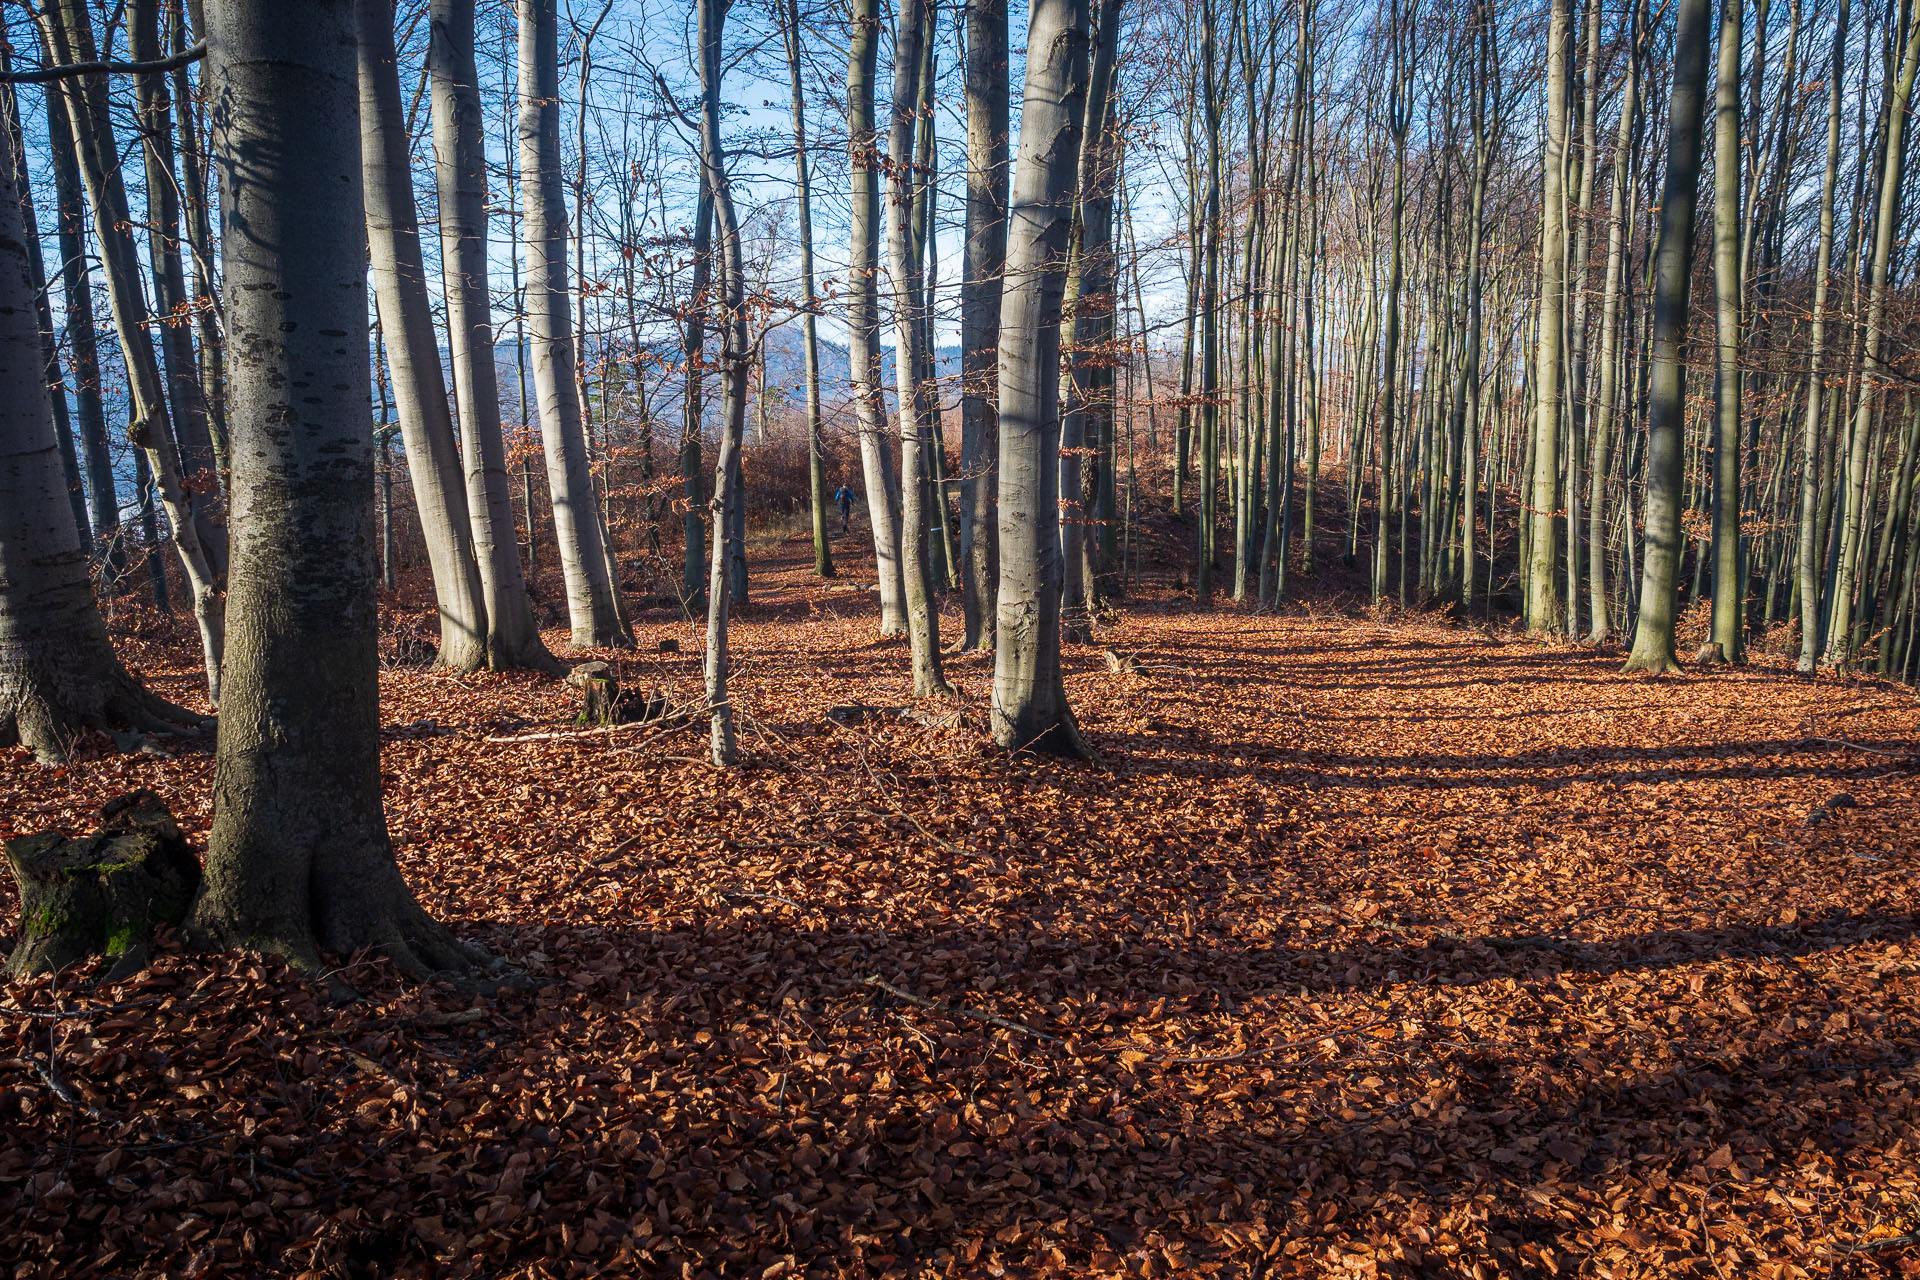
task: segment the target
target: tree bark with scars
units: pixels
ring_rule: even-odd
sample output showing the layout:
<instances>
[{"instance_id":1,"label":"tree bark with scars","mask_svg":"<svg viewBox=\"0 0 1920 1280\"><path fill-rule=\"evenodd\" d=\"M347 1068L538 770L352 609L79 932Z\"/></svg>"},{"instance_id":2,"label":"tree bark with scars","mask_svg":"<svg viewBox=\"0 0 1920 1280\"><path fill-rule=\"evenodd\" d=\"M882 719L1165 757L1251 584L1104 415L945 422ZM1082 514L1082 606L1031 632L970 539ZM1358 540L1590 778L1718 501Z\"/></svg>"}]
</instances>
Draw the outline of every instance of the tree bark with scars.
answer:
<instances>
[{"instance_id":1,"label":"tree bark with scars","mask_svg":"<svg viewBox=\"0 0 1920 1280\"><path fill-rule=\"evenodd\" d=\"M367 333L368 329L354 0L316 0L294 7L272 0L223 0L210 15L208 84L216 115L233 422L232 492L235 520L228 697L217 746L213 788L214 817L204 879L188 921L188 934L202 944L281 954L304 973L321 974L321 953L374 948L410 974L471 973L482 959L421 909L398 870L382 807Z\"/></svg>"}]
</instances>

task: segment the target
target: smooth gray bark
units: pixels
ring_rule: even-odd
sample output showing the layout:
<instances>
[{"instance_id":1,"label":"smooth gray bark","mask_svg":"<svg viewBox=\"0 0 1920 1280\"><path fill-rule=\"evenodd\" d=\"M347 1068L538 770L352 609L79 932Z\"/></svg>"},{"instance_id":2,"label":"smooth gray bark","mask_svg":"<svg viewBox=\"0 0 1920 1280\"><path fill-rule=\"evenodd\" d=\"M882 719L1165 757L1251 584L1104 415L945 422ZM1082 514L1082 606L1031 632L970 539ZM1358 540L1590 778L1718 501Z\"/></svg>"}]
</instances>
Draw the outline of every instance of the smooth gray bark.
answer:
<instances>
[{"instance_id":1,"label":"smooth gray bark","mask_svg":"<svg viewBox=\"0 0 1920 1280\"><path fill-rule=\"evenodd\" d=\"M219 451L215 447L207 401L200 379L191 328L182 320L191 308L182 259L180 187L176 173L171 103L165 74L151 73L134 77L146 190L148 255L157 315L169 318L158 326L157 337L164 366L169 417L177 439L186 478L198 489L194 512L216 573L226 567L226 530L220 507ZM137 63L161 57L157 0L132 0L128 8L129 50Z\"/></svg>"},{"instance_id":2,"label":"smooth gray bark","mask_svg":"<svg viewBox=\"0 0 1920 1280\"><path fill-rule=\"evenodd\" d=\"M91 529L95 545L105 553L108 575L118 577L126 553L119 543L121 522L117 486L108 439L99 365L97 328L93 305L90 258L85 249L86 210L63 94L49 91L45 96L56 193L57 240L62 262L60 274L78 438L86 479Z\"/></svg>"},{"instance_id":3,"label":"smooth gray bark","mask_svg":"<svg viewBox=\"0 0 1920 1280\"><path fill-rule=\"evenodd\" d=\"M1681 520L1686 331L1689 317L1695 213L1697 204L1708 63L1710 0L1680 0L1673 54L1673 79L1668 111L1668 151L1657 249L1646 459L1645 553L1635 638L1625 669L1658 675L1679 669L1675 648L1678 567L1681 553Z\"/></svg>"},{"instance_id":4,"label":"smooth gray bark","mask_svg":"<svg viewBox=\"0 0 1920 1280\"><path fill-rule=\"evenodd\" d=\"M1536 634L1558 631L1561 619L1555 592L1560 515L1559 465L1561 429L1564 326L1567 287L1565 205L1565 160L1569 134L1567 94L1570 11L1568 0L1552 0L1548 45L1547 130L1542 169L1542 217L1536 348L1534 363L1535 416L1526 611L1528 630Z\"/></svg>"},{"instance_id":5,"label":"smooth gray bark","mask_svg":"<svg viewBox=\"0 0 1920 1280\"><path fill-rule=\"evenodd\" d=\"M1713 258L1716 311L1717 404L1713 447L1712 530L1713 586L1710 640L1702 655L1731 663L1743 660L1745 586L1740 548L1742 395L1740 356L1743 287L1741 265L1741 92L1744 0L1722 0L1715 106Z\"/></svg>"},{"instance_id":6,"label":"smooth gray bark","mask_svg":"<svg viewBox=\"0 0 1920 1280\"><path fill-rule=\"evenodd\" d=\"M321 973L320 953L375 948L410 973L468 969L478 957L423 913L398 871L382 807L367 309L353 0L223 0L210 14L208 82L217 110L214 153L220 170L232 426L233 560L227 697L216 751L212 828L203 884L189 920L189 933L203 943L280 954L306 973Z\"/></svg>"},{"instance_id":7,"label":"smooth gray bark","mask_svg":"<svg viewBox=\"0 0 1920 1280\"><path fill-rule=\"evenodd\" d=\"M484 120L475 60L475 0L432 0L428 63L450 353L465 473L467 509L485 611L487 660L494 670L529 669L559 675L562 669L543 643L531 609L518 553L502 423L489 284L487 198Z\"/></svg>"},{"instance_id":8,"label":"smooth gray bark","mask_svg":"<svg viewBox=\"0 0 1920 1280\"><path fill-rule=\"evenodd\" d=\"M976 0L965 7L965 73L967 177L966 238L963 260L961 339L962 355L960 486L963 634L962 649L993 648L997 578L997 350L1007 233L1010 92L1007 0Z\"/></svg>"},{"instance_id":9,"label":"smooth gray bark","mask_svg":"<svg viewBox=\"0 0 1920 1280\"><path fill-rule=\"evenodd\" d=\"M629 644L632 640L621 625L605 554L575 379L576 348L569 299L568 226L561 172L556 0L521 0L519 11L518 143L523 191L523 235L527 260L527 312L534 358L534 375L558 550L566 586L573 645L583 647Z\"/></svg>"},{"instance_id":10,"label":"smooth gray bark","mask_svg":"<svg viewBox=\"0 0 1920 1280\"><path fill-rule=\"evenodd\" d=\"M921 377L925 354L920 308L922 277L920 258L910 224L914 201L915 168L912 163L919 103L919 75L928 24L925 0L901 0L894 38L895 60L889 134L889 173L887 211L889 266L895 333L894 359L900 442L902 510L902 579L915 696L930 696L952 692L942 672L937 613L930 576L925 461L930 451L928 391Z\"/></svg>"},{"instance_id":11,"label":"smooth gray bark","mask_svg":"<svg viewBox=\"0 0 1920 1280\"><path fill-rule=\"evenodd\" d=\"M874 99L874 87L881 22L878 0L853 0L850 23L847 83L848 135L851 195L847 299L850 369L867 507L874 541L881 610L880 634L897 636L907 630L901 557L900 491L887 444L879 342L878 285L881 187Z\"/></svg>"},{"instance_id":12,"label":"smooth gray bark","mask_svg":"<svg viewBox=\"0 0 1920 1280\"><path fill-rule=\"evenodd\" d=\"M356 0L363 191L373 286L400 427L434 587L440 625L437 664L460 672L487 665L485 604L471 538L467 497L448 402L423 261L393 27L393 0Z\"/></svg>"},{"instance_id":13,"label":"smooth gray bark","mask_svg":"<svg viewBox=\"0 0 1920 1280\"><path fill-rule=\"evenodd\" d=\"M740 229L733 199L720 126L723 25L732 0L697 0L702 98L700 129L703 182L711 198L719 237L722 274L723 422L715 468L714 495L711 507L714 534L708 586L708 620L705 677L710 719L710 752L714 765L729 766L737 760L736 735L728 685L730 655L728 626L731 597L727 577L740 531L734 516L744 502L738 463L743 437L752 358L745 307L745 281Z\"/></svg>"},{"instance_id":14,"label":"smooth gray bark","mask_svg":"<svg viewBox=\"0 0 1920 1280\"><path fill-rule=\"evenodd\" d=\"M1020 140L1009 208L1009 234L999 342L999 524L1000 552L992 721L994 740L1004 748L1082 757L1090 755L1067 702L1060 664L1060 565L1058 547L1058 493L1060 421L1059 370L1062 307L1086 90L1088 33L1086 0L1033 0Z\"/></svg>"}]
</instances>

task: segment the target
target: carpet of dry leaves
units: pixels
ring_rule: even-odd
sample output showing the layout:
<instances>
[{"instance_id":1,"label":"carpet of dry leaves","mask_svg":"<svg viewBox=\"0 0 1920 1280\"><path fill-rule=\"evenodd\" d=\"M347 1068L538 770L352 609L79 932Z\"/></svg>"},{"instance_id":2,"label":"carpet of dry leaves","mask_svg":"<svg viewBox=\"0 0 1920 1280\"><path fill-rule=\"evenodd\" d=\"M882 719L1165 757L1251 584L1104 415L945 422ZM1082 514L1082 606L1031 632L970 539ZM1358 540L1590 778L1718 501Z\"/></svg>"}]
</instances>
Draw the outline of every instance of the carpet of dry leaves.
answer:
<instances>
[{"instance_id":1,"label":"carpet of dry leaves","mask_svg":"<svg viewBox=\"0 0 1920 1280\"><path fill-rule=\"evenodd\" d=\"M1114 676L1095 647L1070 651L1068 685L1101 764L1010 759L984 742L989 660L953 658L966 723L841 726L823 717L834 703L908 701L905 649L875 643L870 578L813 583L789 544L736 622L745 767L710 769L699 729L564 735L575 694L556 683L395 668L384 681L388 807L401 863L428 907L529 974L532 987L485 998L405 984L375 960L343 961L364 1001L337 1008L272 961L164 952L150 973L105 989L64 976L0 989L0 1257L13 1276L1398 1276L1833 1277L1920 1273L1920 944L1915 937L1920 698L1864 681L1802 680L1770 662L1660 682L1617 674L1621 658L1420 620L1194 610L1168 589L1143 592L1101 637L1145 668ZM208 755L122 756L91 747L60 771L0 752L0 835L88 827L102 800L138 785L158 790L199 840L210 820ZM614 655L628 682L695 698L700 629L660 608L642 615L640 655ZM155 685L194 698L191 643L150 628L126 644ZM18 925L11 884L0 890L0 933Z\"/></svg>"}]
</instances>

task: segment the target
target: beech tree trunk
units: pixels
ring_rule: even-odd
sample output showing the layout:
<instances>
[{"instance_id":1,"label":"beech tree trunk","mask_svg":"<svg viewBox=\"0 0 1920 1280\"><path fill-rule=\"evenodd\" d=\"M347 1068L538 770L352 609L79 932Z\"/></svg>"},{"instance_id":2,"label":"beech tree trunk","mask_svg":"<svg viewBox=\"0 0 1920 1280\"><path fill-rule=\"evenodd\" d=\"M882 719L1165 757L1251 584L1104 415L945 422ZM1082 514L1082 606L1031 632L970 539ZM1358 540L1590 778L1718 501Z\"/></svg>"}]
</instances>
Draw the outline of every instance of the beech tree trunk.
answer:
<instances>
[{"instance_id":1,"label":"beech tree trunk","mask_svg":"<svg viewBox=\"0 0 1920 1280\"><path fill-rule=\"evenodd\" d=\"M0 297L0 746L23 745L48 764L64 759L80 732L91 729L173 730L197 725L199 718L147 692L122 666L112 647L94 597L87 554L74 521L66 477L59 458L19 192L11 130L0 132Z\"/></svg>"},{"instance_id":2,"label":"beech tree trunk","mask_svg":"<svg viewBox=\"0 0 1920 1280\"><path fill-rule=\"evenodd\" d=\"M1741 190L1742 146L1741 93L1744 0L1722 0L1715 108L1713 258L1716 311L1716 413L1712 455L1712 520L1713 590L1710 640L1704 654L1723 662L1743 661L1745 587L1740 546L1742 397L1740 354L1742 317Z\"/></svg>"},{"instance_id":3,"label":"beech tree trunk","mask_svg":"<svg viewBox=\"0 0 1920 1280\"><path fill-rule=\"evenodd\" d=\"M797 0L785 0L776 7L786 48L795 156L799 262L802 292L803 347L805 364L805 403L809 464L809 494L816 575L824 578L834 577L828 521L828 494L823 453L821 391L816 321L818 308L813 259L811 176L801 75L802 32Z\"/></svg>"},{"instance_id":4,"label":"beech tree trunk","mask_svg":"<svg viewBox=\"0 0 1920 1280\"><path fill-rule=\"evenodd\" d=\"M721 250L724 418L715 469L712 521L714 533L708 588L708 628L705 673L710 719L710 751L714 765L729 766L737 759L736 738L728 689L729 663L728 626L731 597L727 578L740 530L734 516L744 502L738 462L743 437L752 359L745 308L745 277L740 235L720 129L723 30L731 0L697 0L702 100L700 137L704 184L712 199Z\"/></svg>"},{"instance_id":5,"label":"beech tree trunk","mask_svg":"<svg viewBox=\"0 0 1920 1280\"><path fill-rule=\"evenodd\" d=\"M568 226L561 171L556 0L519 0L518 141L523 189L523 213L528 283L526 303L534 351L534 374L559 556L566 586L573 645L584 647L631 644L631 638L621 626L604 548L575 379L576 352L569 299Z\"/></svg>"},{"instance_id":6,"label":"beech tree trunk","mask_svg":"<svg viewBox=\"0 0 1920 1280\"><path fill-rule=\"evenodd\" d=\"M919 76L928 24L925 0L902 0L894 40L895 62L889 136L889 191L887 225L895 339L894 359L901 454L903 587L915 696L952 693L942 671L936 608L929 565L926 459L930 451L927 390L921 376L925 353L919 303L923 286L920 257L910 223L914 206L916 125L919 115Z\"/></svg>"},{"instance_id":7,"label":"beech tree trunk","mask_svg":"<svg viewBox=\"0 0 1920 1280\"><path fill-rule=\"evenodd\" d=\"M1570 5L1568 0L1552 0L1548 45L1547 130L1543 161L1542 216L1536 350L1534 365L1535 416L1526 612L1528 631L1538 634L1559 631L1561 618L1554 587L1559 558L1560 496L1559 482L1567 278L1565 163L1569 130L1567 100Z\"/></svg>"},{"instance_id":8,"label":"beech tree trunk","mask_svg":"<svg viewBox=\"0 0 1920 1280\"><path fill-rule=\"evenodd\" d=\"M1091 755L1066 700L1060 664L1060 595L1062 582L1058 546L1061 315L1086 91L1089 34L1086 0L1033 0L1021 132L1009 209L1009 234L999 342L999 569L992 717L994 739L1003 748L1081 757Z\"/></svg>"},{"instance_id":9,"label":"beech tree trunk","mask_svg":"<svg viewBox=\"0 0 1920 1280\"><path fill-rule=\"evenodd\" d=\"M996 499L997 495L997 352L1007 231L1010 88L1007 0L976 0L965 7L965 80L967 169L966 240L963 261L961 340L961 455L960 462L963 649L992 649L994 641L997 577Z\"/></svg>"},{"instance_id":10,"label":"beech tree trunk","mask_svg":"<svg viewBox=\"0 0 1920 1280\"><path fill-rule=\"evenodd\" d=\"M874 541L881 610L880 633L884 636L899 635L907 629L901 559L900 491L887 444L879 339L878 291L880 215L879 140L875 122L874 89L881 21L878 0L853 0L850 23L847 86L851 203L849 227L848 298L849 359L866 501Z\"/></svg>"},{"instance_id":11,"label":"beech tree trunk","mask_svg":"<svg viewBox=\"0 0 1920 1280\"><path fill-rule=\"evenodd\" d=\"M1797 670L1804 675L1815 671L1820 641L1820 566L1819 507L1823 369L1835 219L1835 196L1839 166L1846 43L1850 14L1850 0L1839 0L1829 71L1826 149L1821 192L1812 315L1810 320L1806 410L1804 418L1797 574L1801 634Z\"/></svg>"},{"instance_id":12,"label":"beech tree trunk","mask_svg":"<svg viewBox=\"0 0 1920 1280\"><path fill-rule=\"evenodd\" d=\"M466 502L485 615L487 660L494 670L529 669L557 676L562 669L543 643L531 609L518 552L503 433L489 284L486 162L483 113L475 58L475 0L433 0L428 58L449 342L465 472Z\"/></svg>"},{"instance_id":13,"label":"beech tree trunk","mask_svg":"<svg viewBox=\"0 0 1920 1280\"><path fill-rule=\"evenodd\" d=\"M354 0L223 0L210 14L208 88L217 110L214 153L220 167L232 430L233 556L230 595L233 621L227 693L215 760L214 819L202 888L189 918L189 932L203 943L282 955L306 973L321 973L321 954L373 947L409 973L471 969L480 957L424 914L399 872L384 818L381 790L368 328Z\"/></svg>"},{"instance_id":14,"label":"beech tree trunk","mask_svg":"<svg viewBox=\"0 0 1920 1280\"><path fill-rule=\"evenodd\" d=\"M365 211L375 296L399 422L438 606L440 636L437 664L460 672L487 666L487 617L470 531L469 509L447 397L423 262L393 28L393 0L357 0L361 137Z\"/></svg>"},{"instance_id":15,"label":"beech tree trunk","mask_svg":"<svg viewBox=\"0 0 1920 1280\"><path fill-rule=\"evenodd\" d=\"M1669 109L1668 153L1657 250L1646 464L1645 555L1635 639L1625 669L1657 675L1680 669L1674 649L1678 570L1682 547L1681 520L1686 331L1689 318L1694 222L1698 194L1711 0L1679 0Z\"/></svg>"}]
</instances>

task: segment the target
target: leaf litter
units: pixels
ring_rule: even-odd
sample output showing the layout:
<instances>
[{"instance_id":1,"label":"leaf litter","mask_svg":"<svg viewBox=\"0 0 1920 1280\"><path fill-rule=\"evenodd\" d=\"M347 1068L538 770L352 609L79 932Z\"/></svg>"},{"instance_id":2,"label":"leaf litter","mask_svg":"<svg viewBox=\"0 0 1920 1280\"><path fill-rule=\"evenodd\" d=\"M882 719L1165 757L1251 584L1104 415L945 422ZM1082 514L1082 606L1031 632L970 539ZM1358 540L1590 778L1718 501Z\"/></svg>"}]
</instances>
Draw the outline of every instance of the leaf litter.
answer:
<instances>
[{"instance_id":1,"label":"leaf litter","mask_svg":"<svg viewBox=\"0 0 1920 1280\"><path fill-rule=\"evenodd\" d=\"M8 983L0 1001L0 1260L17 1276L1819 1276L1920 1275L1920 950L1915 940L1919 700L1892 685L1797 677L1768 662L1659 682L1618 675L1619 657L1409 619L1194 611L1168 592L1146 592L1067 662L1069 695L1103 759L1095 766L1010 758L984 743L991 658L950 656L962 716L836 723L834 706L909 702L903 647L874 643L870 594L809 579L789 556L734 616L744 768L707 767L701 728L566 735L576 693L554 682L398 668L383 672L384 785L397 856L425 907L524 970L533 986L484 998L405 983L377 959L341 958L360 1003L332 1006L275 961L160 950L150 972L104 988L69 975ZM204 850L212 760L200 752L121 757L99 747L55 771L0 753L0 835L87 828L103 800L139 785L158 790ZM641 617L639 651L600 656L677 706L699 696L699 628L662 611ZM128 649L169 697L194 697L190 649L138 635ZM0 931L18 926L12 885L0 889Z\"/></svg>"}]
</instances>

